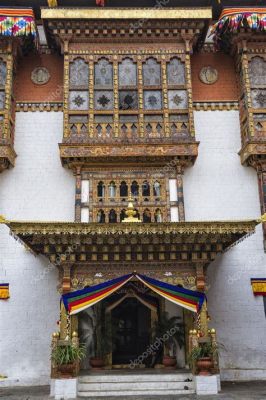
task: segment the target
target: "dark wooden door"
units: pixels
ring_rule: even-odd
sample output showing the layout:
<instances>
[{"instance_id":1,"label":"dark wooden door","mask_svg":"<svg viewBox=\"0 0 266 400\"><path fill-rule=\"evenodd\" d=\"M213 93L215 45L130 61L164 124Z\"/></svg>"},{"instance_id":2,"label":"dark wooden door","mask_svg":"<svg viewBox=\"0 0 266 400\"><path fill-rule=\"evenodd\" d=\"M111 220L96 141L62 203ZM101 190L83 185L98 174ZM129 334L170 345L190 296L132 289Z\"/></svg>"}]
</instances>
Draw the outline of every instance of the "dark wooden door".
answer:
<instances>
[{"instance_id":1,"label":"dark wooden door","mask_svg":"<svg viewBox=\"0 0 266 400\"><path fill-rule=\"evenodd\" d=\"M149 309L134 298L127 298L119 306L112 311L112 320L114 328L113 343L113 364L119 365L122 364L128 364L136 359L146 350L150 343L151 313Z\"/></svg>"}]
</instances>

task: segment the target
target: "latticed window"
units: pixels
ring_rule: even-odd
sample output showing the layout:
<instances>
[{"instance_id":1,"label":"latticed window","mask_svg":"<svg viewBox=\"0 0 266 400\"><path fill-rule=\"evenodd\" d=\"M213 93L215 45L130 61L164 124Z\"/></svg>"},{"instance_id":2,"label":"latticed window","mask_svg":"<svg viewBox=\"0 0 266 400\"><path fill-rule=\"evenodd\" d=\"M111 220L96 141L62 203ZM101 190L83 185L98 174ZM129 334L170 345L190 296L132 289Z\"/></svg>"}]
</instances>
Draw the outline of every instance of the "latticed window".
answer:
<instances>
[{"instance_id":1,"label":"latticed window","mask_svg":"<svg viewBox=\"0 0 266 400\"><path fill-rule=\"evenodd\" d=\"M256 134L256 136L263 137L266 131L266 115L265 111L266 107L266 61L263 57L256 56L250 59L249 66L249 72L250 88L251 100L253 111L254 127ZM244 125L243 134L247 127ZM242 123L245 124L245 122Z\"/></svg>"},{"instance_id":2,"label":"latticed window","mask_svg":"<svg viewBox=\"0 0 266 400\"><path fill-rule=\"evenodd\" d=\"M161 222L166 221L168 217L166 184L165 178L156 178L145 179L143 175L140 179L134 179L132 174L130 178L121 174L120 179L116 179L110 180L110 178L93 179L92 192L93 201L91 205L92 220L99 223L110 222L122 222L126 217L126 211L129 198L131 196L137 216L144 222Z\"/></svg>"},{"instance_id":3,"label":"latticed window","mask_svg":"<svg viewBox=\"0 0 266 400\"><path fill-rule=\"evenodd\" d=\"M71 59L69 69L69 105L68 109L69 117L69 133L73 136L81 136L93 140L110 142L119 137L124 141L141 140L152 140L189 134L189 123L188 100L184 55L177 56L168 54L126 54L126 50L117 55L112 55L107 52L106 56L80 57Z\"/></svg>"}]
</instances>

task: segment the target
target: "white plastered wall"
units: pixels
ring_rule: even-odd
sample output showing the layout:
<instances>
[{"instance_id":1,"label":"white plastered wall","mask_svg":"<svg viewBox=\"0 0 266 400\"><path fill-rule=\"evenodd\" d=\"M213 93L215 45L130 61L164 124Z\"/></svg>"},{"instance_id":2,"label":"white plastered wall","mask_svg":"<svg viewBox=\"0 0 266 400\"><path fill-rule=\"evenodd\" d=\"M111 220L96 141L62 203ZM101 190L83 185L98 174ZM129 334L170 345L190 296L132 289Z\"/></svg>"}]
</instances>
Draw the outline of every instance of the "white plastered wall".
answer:
<instances>
[{"instance_id":1,"label":"white plastered wall","mask_svg":"<svg viewBox=\"0 0 266 400\"><path fill-rule=\"evenodd\" d=\"M208 308L212 319L210 325L217 329L218 339L226 348L221 355L222 379L227 380L241 380L266 379L266 320L262 297L254 297L251 288L250 277L266 277L266 256L263 250L262 228L258 225L255 235L249 237L226 253L220 256L208 267ZM258 218L260 211L257 178L255 170L241 165L238 153L241 146L240 137L239 115L237 111L200 111L195 113L196 138L200 141L199 156L194 166L186 170L184 180L184 192L186 220L216 220Z\"/></svg>"},{"instance_id":2,"label":"white plastered wall","mask_svg":"<svg viewBox=\"0 0 266 400\"><path fill-rule=\"evenodd\" d=\"M58 275L56 267L49 265L47 258L31 255L22 245L9 235L9 230L5 225L0 225L0 282L10 283L10 300L0 302L0 374L9 376L7 380L1 382L1 385L48 384L50 371L50 345L52 332L58 329L56 323L59 317L59 294L57 293ZM0 213L10 220L73 221L74 217L75 182L72 173L62 167L60 162L58 144L62 139L63 116L61 112L20 112L16 116L15 148L18 155L15 168L4 172L0 176Z\"/></svg>"}]
</instances>

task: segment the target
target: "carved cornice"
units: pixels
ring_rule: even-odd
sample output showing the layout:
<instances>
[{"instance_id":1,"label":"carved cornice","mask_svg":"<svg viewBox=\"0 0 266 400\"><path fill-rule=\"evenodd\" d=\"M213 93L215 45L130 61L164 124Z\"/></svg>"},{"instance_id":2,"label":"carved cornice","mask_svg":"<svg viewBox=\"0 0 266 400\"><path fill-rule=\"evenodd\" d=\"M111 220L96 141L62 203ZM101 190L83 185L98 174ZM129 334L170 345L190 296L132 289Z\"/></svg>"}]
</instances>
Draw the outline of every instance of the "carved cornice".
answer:
<instances>
[{"instance_id":1,"label":"carved cornice","mask_svg":"<svg viewBox=\"0 0 266 400\"><path fill-rule=\"evenodd\" d=\"M173 158L180 157L183 163L189 165L193 164L197 156L199 142L183 142L171 144L155 144L151 142L146 144L133 143L131 144L100 144L90 145L85 143L83 144L60 144L60 156L63 164L68 164L80 162L88 166L97 163L102 163L109 164L125 162L125 159L129 163L148 165L150 163L164 165L171 161Z\"/></svg>"},{"instance_id":2,"label":"carved cornice","mask_svg":"<svg viewBox=\"0 0 266 400\"><path fill-rule=\"evenodd\" d=\"M59 222L7 221L7 225L15 235L54 235L58 236L62 235L76 235L109 236L116 235L120 236L137 235L157 235L161 236L166 235L193 235L197 234L201 235L206 234L210 235L233 234L240 234L253 233L260 220L213 221L186 222L148 223L131 224L129 223L105 224L93 223ZM62 241L65 238L62 236Z\"/></svg>"},{"instance_id":3,"label":"carved cornice","mask_svg":"<svg viewBox=\"0 0 266 400\"><path fill-rule=\"evenodd\" d=\"M239 110L239 105L237 101L221 101L223 102L215 101L211 101L209 102L193 102L193 107L194 111L224 111Z\"/></svg>"},{"instance_id":4,"label":"carved cornice","mask_svg":"<svg viewBox=\"0 0 266 400\"><path fill-rule=\"evenodd\" d=\"M61 102L48 102L50 103L42 102L18 102L20 103L16 103L16 112L28 112L45 111L62 112L63 110L63 103Z\"/></svg>"},{"instance_id":5,"label":"carved cornice","mask_svg":"<svg viewBox=\"0 0 266 400\"><path fill-rule=\"evenodd\" d=\"M71 262L80 264L111 261L112 262L131 262L140 264L144 262L151 264L164 261L173 263L173 265L199 262L207 265L214 260L218 253L226 251L248 235L254 234L256 225L261 221L251 220L244 221L229 221L166 223L121 223L113 224L54 222L20 222L14 221L4 222L10 229L13 236L23 243L25 247L37 254L43 254L48 257L53 264L59 265L66 262Z\"/></svg>"},{"instance_id":6,"label":"carved cornice","mask_svg":"<svg viewBox=\"0 0 266 400\"><path fill-rule=\"evenodd\" d=\"M212 10L209 8L181 9L183 8L160 8L156 7L150 8L106 8L102 9L96 8L43 8L41 14L50 35L55 38L59 36L61 40L66 41L75 42L105 40L105 42L112 42L123 39L141 41L149 39L149 41L167 41L184 42L183 36L189 34L191 39L196 43L202 33L206 31L209 21L212 17Z\"/></svg>"}]
</instances>

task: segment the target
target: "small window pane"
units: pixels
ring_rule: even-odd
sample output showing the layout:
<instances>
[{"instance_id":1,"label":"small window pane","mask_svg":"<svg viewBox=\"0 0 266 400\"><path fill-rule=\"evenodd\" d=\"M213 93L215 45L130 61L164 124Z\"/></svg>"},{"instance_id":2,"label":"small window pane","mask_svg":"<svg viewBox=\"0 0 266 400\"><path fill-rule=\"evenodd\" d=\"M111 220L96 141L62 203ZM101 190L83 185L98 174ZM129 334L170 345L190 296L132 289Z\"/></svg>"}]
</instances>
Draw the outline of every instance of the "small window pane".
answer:
<instances>
[{"instance_id":1,"label":"small window pane","mask_svg":"<svg viewBox=\"0 0 266 400\"><path fill-rule=\"evenodd\" d=\"M70 110L87 110L88 108L88 101L89 99L88 92L84 91L70 91L69 96L69 106Z\"/></svg>"},{"instance_id":2,"label":"small window pane","mask_svg":"<svg viewBox=\"0 0 266 400\"><path fill-rule=\"evenodd\" d=\"M98 86L109 86L113 84L113 68L111 63L109 63L106 59L102 59L97 63L95 65L95 85Z\"/></svg>"},{"instance_id":3,"label":"small window pane","mask_svg":"<svg viewBox=\"0 0 266 400\"><path fill-rule=\"evenodd\" d=\"M138 98L137 91L133 91L132 90L128 91L120 91L119 94L119 109L124 110L134 110L138 109Z\"/></svg>"},{"instance_id":4,"label":"small window pane","mask_svg":"<svg viewBox=\"0 0 266 400\"><path fill-rule=\"evenodd\" d=\"M0 61L0 86L4 86L6 83L6 63L2 61Z\"/></svg>"},{"instance_id":5,"label":"small window pane","mask_svg":"<svg viewBox=\"0 0 266 400\"><path fill-rule=\"evenodd\" d=\"M79 58L73 61L70 65L70 86L73 87L84 86L88 86L89 72L88 64L87 64L83 59Z\"/></svg>"},{"instance_id":6,"label":"small window pane","mask_svg":"<svg viewBox=\"0 0 266 400\"><path fill-rule=\"evenodd\" d=\"M149 110L157 110L162 109L162 96L161 91L144 91L144 109Z\"/></svg>"},{"instance_id":7,"label":"small window pane","mask_svg":"<svg viewBox=\"0 0 266 400\"><path fill-rule=\"evenodd\" d=\"M183 63L177 58L173 58L167 65L167 76L168 84L171 85L181 85L185 84L185 68L184 63Z\"/></svg>"},{"instance_id":8,"label":"small window pane","mask_svg":"<svg viewBox=\"0 0 266 400\"><path fill-rule=\"evenodd\" d=\"M256 89L251 91L252 106L255 108L266 108L266 90L260 89Z\"/></svg>"},{"instance_id":9,"label":"small window pane","mask_svg":"<svg viewBox=\"0 0 266 400\"><path fill-rule=\"evenodd\" d=\"M249 65L249 71L250 81L251 85L259 85L263 86L266 85L266 63L263 58L259 57L253 57Z\"/></svg>"},{"instance_id":10,"label":"small window pane","mask_svg":"<svg viewBox=\"0 0 266 400\"><path fill-rule=\"evenodd\" d=\"M168 93L168 103L169 109L185 109L188 107L188 103L187 94L186 90L169 90Z\"/></svg>"},{"instance_id":11,"label":"small window pane","mask_svg":"<svg viewBox=\"0 0 266 400\"><path fill-rule=\"evenodd\" d=\"M128 58L125 58L119 65L119 85L122 86L136 86L137 84L137 71L136 64L134 64L132 60Z\"/></svg>"},{"instance_id":12,"label":"small window pane","mask_svg":"<svg viewBox=\"0 0 266 400\"><path fill-rule=\"evenodd\" d=\"M161 83L161 69L160 65L155 59L151 58L149 58L143 65L143 78L144 86L149 86L160 85Z\"/></svg>"},{"instance_id":13,"label":"small window pane","mask_svg":"<svg viewBox=\"0 0 266 400\"><path fill-rule=\"evenodd\" d=\"M112 110L113 108L113 92L111 91L95 91L94 98L94 106L96 110Z\"/></svg>"},{"instance_id":14,"label":"small window pane","mask_svg":"<svg viewBox=\"0 0 266 400\"><path fill-rule=\"evenodd\" d=\"M5 92L1 91L0 94L0 109L3 110L5 105Z\"/></svg>"}]
</instances>

